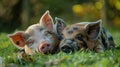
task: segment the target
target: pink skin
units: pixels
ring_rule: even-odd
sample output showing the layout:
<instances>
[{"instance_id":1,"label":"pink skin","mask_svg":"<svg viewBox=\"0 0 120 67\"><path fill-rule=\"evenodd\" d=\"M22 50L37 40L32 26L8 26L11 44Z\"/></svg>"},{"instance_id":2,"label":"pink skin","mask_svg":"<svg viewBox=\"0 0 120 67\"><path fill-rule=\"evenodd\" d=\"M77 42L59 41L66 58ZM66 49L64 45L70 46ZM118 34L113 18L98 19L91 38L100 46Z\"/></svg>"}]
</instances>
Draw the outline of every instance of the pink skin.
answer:
<instances>
[{"instance_id":1,"label":"pink skin","mask_svg":"<svg viewBox=\"0 0 120 67\"><path fill-rule=\"evenodd\" d=\"M36 24L29 26L27 30L26 31L22 31L22 33L20 32L14 33L16 34L9 35L10 38L15 46L20 49L24 49L24 45L26 45L27 43L28 47L33 51L31 52L39 52L44 54L44 53L48 52L52 52L53 48L55 45L54 40L53 42L54 38L53 35L47 32L51 32L54 33L53 30L53 22L52 18L49 13L49 11L46 11L41 18L38 24ZM22 37L21 38L21 39L18 38ZM16 39L17 37L17 41ZM19 34L20 33L22 34ZM18 34L20 35L17 35ZM23 39L25 40L22 40ZM24 43L21 43L22 42Z\"/></svg>"},{"instance_id":2,"label":"pink skin","mask_svg":"<svg viewBox=\"0 0 120 67\"><path fill-rule=\"evenodd\" d=\"M64 21L62 20L63 19L55 18L56 22L55 26L54 26L52 17L50 16L49 11L46 11L40 19L39 23L35 24L32 25L28 27L26 31L20 31L16 33L9 35L9 37L13 43L15 47L16 46L18 49L26 49L26 52L27 51L27 49L30 50L27 52L26 53L30 54L34 54L36 52L44 54L50 53L52 54L57 52L59 51L58 47L59 49L59 43L60 39L57 38L61 36L58 35L58 33L62 32L58 30L62 30L59 28L63 28L65 25L64 26ZM26 48L25 47L26 44L28 47L29 48ZM33 53L28 53L31 52ZM57 32L58 31L60 32Z\"/></svg>"},{"instance_id":3,"label":"pink skin","mask_svg":"<svg viewBox=\"0 0 120 67\"><path fill-rule=\"evenodd\" d=\"M51 44L44 42L43 42L39 45L38 49L40 52L44 52L45 53L50 50Z\"/></svg>"},{"instance_id":4,"label":"pink skin","mask_svg":"<svg viewBox=\"0 0 120 67\"><path fill-rule=\"evenodd\" d=\"M52 52L53 48L54 46L55 48L55 45L54 41L55 43L54 39L53 34L50 33L54 33L53 30L53 21L51 15L50 17L48 10L41 18L40 20L40 24L35 24L30 26L26 31L26 33L28 33L29 34L32 30L32 34L29 36L27 41L31 42L33 43L27 43L31 45L30 48L36 51L36 52L40 52L41 53L46 54L46 52Z\"/></svg>"}]
</instances>

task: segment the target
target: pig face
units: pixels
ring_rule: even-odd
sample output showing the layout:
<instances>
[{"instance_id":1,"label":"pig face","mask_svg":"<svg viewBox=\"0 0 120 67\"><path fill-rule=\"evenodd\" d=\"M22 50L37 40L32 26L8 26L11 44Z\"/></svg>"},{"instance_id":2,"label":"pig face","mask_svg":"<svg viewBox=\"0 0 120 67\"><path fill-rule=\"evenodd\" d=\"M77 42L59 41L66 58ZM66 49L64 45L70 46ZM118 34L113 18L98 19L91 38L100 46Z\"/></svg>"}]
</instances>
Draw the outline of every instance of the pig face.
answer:
<instances>
[{"instance_id":1,"label":"pig face","mask_svg":"<svg viewBox=\"0 0 120 67\"><path fill-rule=\"evenodd\" d=\"M61 51L65 52L66 53L70 53L78 50L82 48L85 49L93 50L97 52L102 52L106 49L113 48L114 46L114 42L112 36L109 34L108 33L101 25L101 22L103 21L99 20L95 22L84 22L73 24L69 26L68 26L62 31L63 37L62 42L61 40L60 47Z\"/></svg>"},{"instance_id":2,"label":"pig face","mask_svg":"<svg viewBox=\"0 0 120 67\"><path fill-rule=\"evenodd\" d=\"M62 26L65 26L60 24L64 24L62 20L58 18L55 18L56 22L55 26L54 26L52 17L50 16L49 11L46 11L41 18L38 24L36 24L29 26L27 30L25 31L20 31L13 34L10 34L9 36L11 40L16 47L20 49L25 49L25 52L30 55L31 55L37 52L37 53L41 53L46 54L50 53L52 54L60 50L58 48L59 46L59 42L60 40L58 36L59 36L58 31L60 28L62 28ZM60 26L61 26L61 27L57 27ZM56 28L58 29L53 29Z\"/></svg>"}]
</instances>

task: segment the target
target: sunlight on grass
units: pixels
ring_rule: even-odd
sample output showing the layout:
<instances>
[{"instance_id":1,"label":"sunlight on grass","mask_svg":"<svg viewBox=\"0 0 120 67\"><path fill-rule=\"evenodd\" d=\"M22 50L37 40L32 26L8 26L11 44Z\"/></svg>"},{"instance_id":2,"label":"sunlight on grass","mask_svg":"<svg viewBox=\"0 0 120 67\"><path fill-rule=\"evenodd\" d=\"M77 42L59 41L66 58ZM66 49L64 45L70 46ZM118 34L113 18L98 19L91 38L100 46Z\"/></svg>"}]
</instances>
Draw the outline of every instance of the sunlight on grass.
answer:
<instances>
[{"instance_id":1,"label":"sunlight on grass","mask_svg":"<svg viewBox=\"0 0 120 67\"><path fill-rule=\"evenodd\" d=\"M8 38L6 33L2 33L1 35L0 33L0 43L1 45L0 50L0 67L2 63L3 66L18 66L23 67L21 66L28 67L35 67L33 66L40 67L44 67L42 66L47 67L118 67L120 66L119 62L120 64L120 49L106 50L105 52L101 53L97 53L90 51L86 52L81 50L71 54L66 54L62 52L58 53L59 54L49 55L45 55L37 54L33 56L32 57L34 61L34 62L22 61L20 62L18 59L16 54L17 50L12 44L10 41L10 39ZM120 31L114 30L108 28L109 32L110 31L114 38L114 40L117 46L120 46L120 34L119 36ZM4 59L4 61L1 60L2 59Z\"/></svg>"}]
</instances>

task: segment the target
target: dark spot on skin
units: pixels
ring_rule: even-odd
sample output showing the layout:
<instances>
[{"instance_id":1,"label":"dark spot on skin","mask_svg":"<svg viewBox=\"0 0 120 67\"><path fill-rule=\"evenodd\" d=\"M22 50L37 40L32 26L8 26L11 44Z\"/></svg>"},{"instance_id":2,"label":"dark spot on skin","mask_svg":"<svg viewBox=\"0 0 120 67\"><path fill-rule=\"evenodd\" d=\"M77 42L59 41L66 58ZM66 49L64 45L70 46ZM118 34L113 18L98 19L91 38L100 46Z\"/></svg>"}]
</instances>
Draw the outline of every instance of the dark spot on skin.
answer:
<instances>
[{"instance_id":1,"label":"dark spot on skin","mask_svg":"<svg viewBox=\"0 0 120 67\"><path fill-rule=\"evenodd\" d=\"M83 39L83 47L87 49L88 48L86 43Z\"/></svg>"},{"instance_id":2,"label":"dark spot on skin","mask_svg":"<svg viewBox=\"0 0 120 67\"><path fill-rule=\"evenodd\" d=\"M73 30L78 30L78 28L77 27L73 27Z\"/></svg>"},{"instance_id":3,"label":"dark spot on skin","mask_svg":"<svg viewBox=\"0 0 120 67\"><path fill-rule=\"evenodd\" d=\"M103 33L106 34L106 30L102 27Z\"/></svg>"},{"instance_id":4,"label":"dark spot on skin","mask_svg":"<svg viewBox=\"0 0 120 67\"><path fill-rule=\"evenodd\" d=\"M76 39L81 40L79 41L83 41L83 36L81 34L77 34Z\"/></svg>"},{"instance_id":5,"label":"dark spot on skin","mask_svg":"<svg viewBox=\"0 0 120 67\"><path fill-rule=\"evenodd\" d=\"M102 42L105 48L106 50L107 48L107 44L105 38L104 34L105 36L104 32L101 36Z\"/></svg>"},{"instance_id":6,"label":"dark spot on skin","mask_svg":"<svg viewBox=\"0 0 120 67\"><path fill-rule=\"evenodd\" d=\"M68 34L72 34L73 32L74 31L70 30L69 29Z\"/></svg>"},{"instance_id":7,"label":"dark spot on skin","mask_svg":"<svg viewBox=\"0 0 120 67\"><path fill-rule=\"evenodd\" d=\"M16 44L19 45L20 43L21 42L17 41Z\"/></svg>"},{"instance_id":8,"label":"dark spot on skin","mask_svg":"<svg viewBox=\"0 0 120 67\"><path fill-rule=\"evenodd\" d=\"M109 41L113 41L113 38L111 37L108 38Z\"/></svg>"}]
</instances>

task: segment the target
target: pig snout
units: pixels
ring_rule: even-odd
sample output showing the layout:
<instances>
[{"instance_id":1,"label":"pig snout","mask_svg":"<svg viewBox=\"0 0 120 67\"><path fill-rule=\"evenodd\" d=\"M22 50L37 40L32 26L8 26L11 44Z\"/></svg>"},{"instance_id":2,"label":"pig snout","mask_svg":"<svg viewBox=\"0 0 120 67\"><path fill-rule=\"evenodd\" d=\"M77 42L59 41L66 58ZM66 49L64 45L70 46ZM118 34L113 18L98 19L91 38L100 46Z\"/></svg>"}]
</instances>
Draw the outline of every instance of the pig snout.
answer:
<instances>
[{"instance_id":1,"label":"pig snout","mask_svg":"<svg viewBox=\"0 0 120 67\"><path fill-rule=\"evenodd\" d=\"M74 51L74 50L71 45L70 47L68 44L63 45L60 49L64 52L67 53L70 53Z\"/></svg>"},{"instance_id":2,"label":"pig snout","mask_svg":"<svg viewBox=\"0 0 120 67\"><path fill-rule=\"evenodd\" d=\"M46 54L50 52L50 48L51 44L44 42L40 44L38 50L44 54Z\"/></svg>"}]
</instances>

